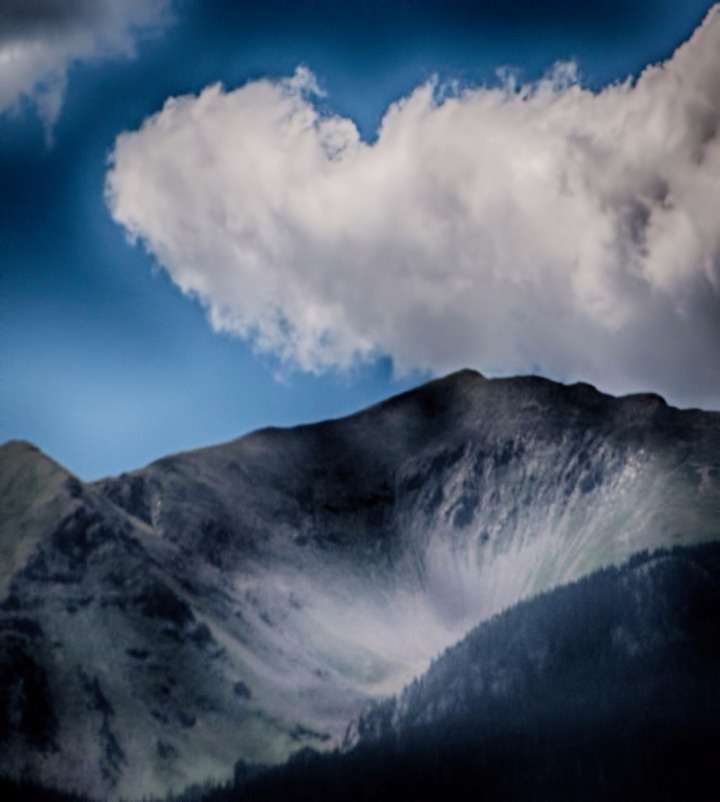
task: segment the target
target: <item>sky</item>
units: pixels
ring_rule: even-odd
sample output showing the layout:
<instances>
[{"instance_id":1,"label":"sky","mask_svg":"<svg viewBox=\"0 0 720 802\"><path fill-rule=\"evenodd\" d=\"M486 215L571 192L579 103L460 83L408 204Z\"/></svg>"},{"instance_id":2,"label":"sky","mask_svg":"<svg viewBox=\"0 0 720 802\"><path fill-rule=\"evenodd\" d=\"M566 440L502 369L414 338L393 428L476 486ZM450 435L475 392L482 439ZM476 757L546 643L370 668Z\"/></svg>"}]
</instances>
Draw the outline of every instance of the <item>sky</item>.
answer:
<instances>
[{"instance_id":1,"label":"sky","mask_svg":"<svg viewBox=\"0 0 720 802\"><path fill-rule=\"evenodd\" d=\"M586 381L613 395L653 390L678 406L720 409L720 9L700 0L628 2L401 0L263 2L262 6L222 0L1 0L0 25L0 440L28 439L85 480L131 470L169 453L222 442L267 425L292 425L343 415L463 366L494 376L534 373L565 382Z\"/></svg>"}]
</instances>

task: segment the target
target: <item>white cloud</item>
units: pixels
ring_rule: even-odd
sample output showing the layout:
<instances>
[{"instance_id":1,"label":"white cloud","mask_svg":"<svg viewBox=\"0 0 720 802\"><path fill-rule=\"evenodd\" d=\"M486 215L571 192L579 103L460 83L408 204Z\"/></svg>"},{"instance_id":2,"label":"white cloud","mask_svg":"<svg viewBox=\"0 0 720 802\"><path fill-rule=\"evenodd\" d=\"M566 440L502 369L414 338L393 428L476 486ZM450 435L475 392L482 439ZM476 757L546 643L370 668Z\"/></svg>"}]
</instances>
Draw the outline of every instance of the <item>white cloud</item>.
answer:
<instances>
[{"instance_id":1,"label":"white cloud","mask_svg":"<svg viewBox=\"0 0 720 802\"><path fill-rule=\"evenodd\" d=\"M69 67L75 62L87 62L116 57L132 57L138 37L158 32L170 22L171 0L3 0L0 13L0 114L17 112L28 103L36 108L49 138L60 111L66 87Z\"/></svg>"},{"instance_id":2,"label":"white cloud","mask_svg":"<svg viewBox=\"0 0 720 802\"><path fill-rule=\"evenodd\" d=\"M572 65L562 65L538 85L449 91L428 83L388 109L375 143L362 142L352 121L319 113L315 103L315 78L305 69L284 82L256 81L228 93L218 84L198 95L172 99L138 131L119 136L107 180L108 203L115 219L144 243L183 291L201 299L214 327L252 339L256 347L313 372L344 367L378 354L390 354L398 371L417 367L441 372L467 364L492 373L539 371L561 378L589 380L614 392L653 387L679 403L720 403L720 7L716 6L692 38L663 65L649 67L638 79L594 93L578 85Z\"/></svg>"}]
</instances>

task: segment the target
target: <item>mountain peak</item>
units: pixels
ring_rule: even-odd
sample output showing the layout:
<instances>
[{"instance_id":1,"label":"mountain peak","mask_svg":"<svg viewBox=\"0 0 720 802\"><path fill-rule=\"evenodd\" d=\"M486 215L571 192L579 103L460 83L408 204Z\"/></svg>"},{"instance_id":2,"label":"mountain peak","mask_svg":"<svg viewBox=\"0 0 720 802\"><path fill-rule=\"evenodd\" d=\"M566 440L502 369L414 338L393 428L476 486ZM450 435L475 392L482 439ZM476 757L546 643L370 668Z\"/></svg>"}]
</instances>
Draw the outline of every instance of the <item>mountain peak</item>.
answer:
<instances>
[{"instance_id":1,"label":"mountain peak","mask_svg":"<svg viewBox=\"0 0 720 802\"><path fill-rule=\"evenodd\" d=\"M463 368L448 374L438 380L443 381L461 381L468 380L487 379L479 370L468 368Z\"/></svg>"},{"instance_id":2,"label":"mountain peak","mask_svg":"<svg viewBox=\"0 0 720 802\"><path fill-rule=\"evenodd\" d=\"M71 476L70 472L30 442L25 440L10 440L0 446L0 487L3 497L6 497L11 486L17 487L22 484L44 484L53 477L59 477L65 480Z\"/></svg>"},{"instance_id":3,"label":"mountain peak","mask_svg":"<svg viewBox=\"0 0 720 802\"><path fill-rule=\"evenodd\" d=\"M0 444L0 454L19 454L31 452L41 453L39 448L29 441L22 439L12 439Z\"/></svg>"}]
</instances>

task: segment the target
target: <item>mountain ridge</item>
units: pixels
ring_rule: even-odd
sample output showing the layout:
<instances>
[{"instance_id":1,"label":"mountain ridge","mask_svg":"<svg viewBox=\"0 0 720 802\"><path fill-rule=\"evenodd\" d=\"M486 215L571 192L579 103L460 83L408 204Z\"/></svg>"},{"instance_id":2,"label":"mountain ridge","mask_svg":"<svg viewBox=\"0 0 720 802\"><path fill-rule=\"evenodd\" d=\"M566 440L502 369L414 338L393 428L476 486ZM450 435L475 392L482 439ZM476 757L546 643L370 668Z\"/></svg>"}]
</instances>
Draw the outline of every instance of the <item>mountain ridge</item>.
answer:
<instances>
[{"instance_id":1,"label":"mountain ridge","mask_svg":"<svg viewBox=\"0 0 720 802\"><path fill-rule=\"evenodd\" d=\"M523 383L546 385L553 388L562 388L566 391L593 395L640 406L662 408L683 414L720 415L720 411L694 407L677 407L670 404L659 394L653 391L637 391L616 396L598 389L592 384L582 381L564 383L533 374L519 376L490 378L475 369L463 368L444 376L430 380L417 387L392 395L357 411L324 420L286 426L270 425L256 429L222 443L181 450L160 457L142 466L114 475L110 475L91 480L82 480L91 485L137 473L169 459L231 445L252 436L270 433L309 429L319 426L351 420L358 417L377 413L402 403L422 392L462 381L476 381L511 384L517 386ZM37 452L74 476L71 470L60 463L36 444L23 438L12 438L0 444L0 452L7 448L21 448L30 452Z\"/></svg>"}]
</instances>

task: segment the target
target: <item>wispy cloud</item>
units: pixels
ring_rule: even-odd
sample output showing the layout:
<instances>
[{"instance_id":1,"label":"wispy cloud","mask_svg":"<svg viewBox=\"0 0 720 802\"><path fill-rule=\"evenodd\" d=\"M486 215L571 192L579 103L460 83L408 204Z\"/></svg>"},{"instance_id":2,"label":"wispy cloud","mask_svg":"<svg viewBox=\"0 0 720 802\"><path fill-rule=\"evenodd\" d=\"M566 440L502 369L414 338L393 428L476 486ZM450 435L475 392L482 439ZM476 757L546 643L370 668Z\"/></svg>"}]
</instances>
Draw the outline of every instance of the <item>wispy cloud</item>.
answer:
<instances>
[{"instance_id":1,"label":"wispy cloud","mask_svg":"<svg viewBox=\"0 0 720 802\"><path fill-rule=\"evenodd\" d=\"M0 113L17 112L27 103L36 108L49 138L60 112L67 82L68 72L73 62L87 62L116 57L132 57L138 37L158 32L170 23L172 0L38 0L4 0L0 7Z\"/></svg>"},{"instance_id":2,"label":"wispy cloud","mask_svg":"<svg viewBox=\"0 0 720 802\"><path fill-rule=\"evenodd\" d=\"M196 96L173 98L138 131L119 136L106 182L112 216L147 247L181 289L202 300L213 326L252 339L256 347L311 372L346 367L379 354L391 355L398 371L419 367L440 372L466 364L497 372L538 370L560 378L583 378L615 391L654 387L679 403L720 403L720 7L715 6L695 35L664 64L650 67L637 79L592 92L579 85L573 65L559 65L537 84L458 89L426 84L388 109L375 142L362 142L352 121L318 111L315 77L303 68L285 82L256 81L230 92L215 84Z\"/></svg>"}]
</instances>

